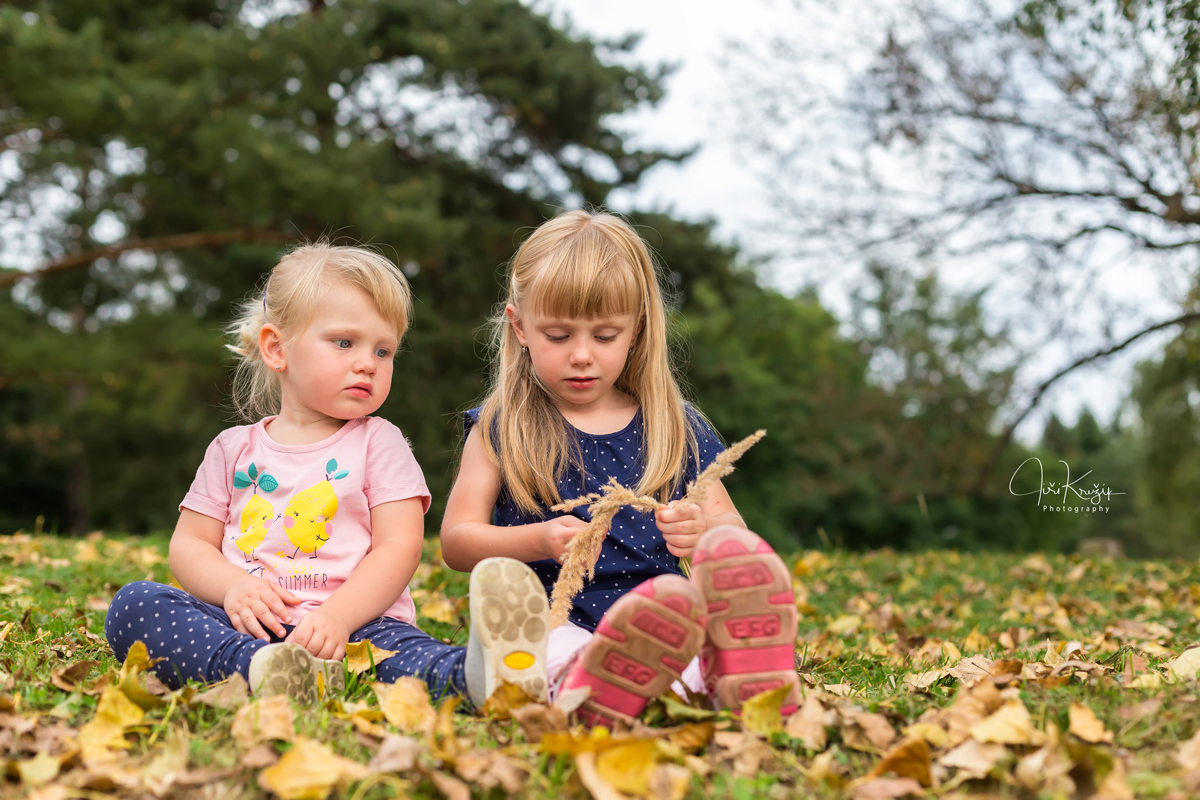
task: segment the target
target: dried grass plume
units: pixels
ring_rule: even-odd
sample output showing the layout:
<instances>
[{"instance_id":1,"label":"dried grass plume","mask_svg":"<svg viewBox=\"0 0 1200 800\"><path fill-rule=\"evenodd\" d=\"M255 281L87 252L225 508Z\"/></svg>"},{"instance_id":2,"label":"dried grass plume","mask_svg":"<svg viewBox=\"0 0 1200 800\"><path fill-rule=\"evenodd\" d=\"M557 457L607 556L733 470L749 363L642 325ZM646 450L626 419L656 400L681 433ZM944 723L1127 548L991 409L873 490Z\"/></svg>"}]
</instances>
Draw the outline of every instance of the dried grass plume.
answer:
<instances>
[{"instance_id":1,"label":"dried grass plume","mask_svg":"<svg viewBox=\"0 0 1200 800\"><path fill-rule=\"evenodd\" d=\"M558 627L566 622L575 597L583 587L585 574L588 580L594 580L594 561L592 556L601 544L616 513L624 506L631 506L640 511L652 513L665 506L652 497L639 496L613 478L597 493L591 493L553 506L551 510L565 512L587 504L592 519L572 540L568 547L558 578L552 590L551 603L551 628ZM698 504L704 500L711 485L735 470L733 464L767 433L761 429L726 449L690 484L679 504L692 503Z\"/></svg>"}]
</instances>

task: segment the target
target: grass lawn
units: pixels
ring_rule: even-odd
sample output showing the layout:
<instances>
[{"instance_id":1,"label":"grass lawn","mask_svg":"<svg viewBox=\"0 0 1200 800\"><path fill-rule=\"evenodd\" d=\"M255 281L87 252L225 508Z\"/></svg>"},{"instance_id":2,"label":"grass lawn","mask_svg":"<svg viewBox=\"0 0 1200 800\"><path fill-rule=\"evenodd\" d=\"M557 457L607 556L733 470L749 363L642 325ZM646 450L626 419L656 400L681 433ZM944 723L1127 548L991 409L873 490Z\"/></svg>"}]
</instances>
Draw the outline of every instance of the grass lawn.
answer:
<instances>
[{"instance_id":1,"label":"grass lawn","mask_svg":"<svg viewBox=\"0 0 1200 800\"><path fill-rule=\"evenodd\" d=\"M972 794L1077 797L1186 797L1200 786L1200 711L1192 652L1175 661L1200 635L1200 570L1194 562L1163 563L995 554L805 553L792 556L801 622L797 664L806 690L803 709L789 720L778 717L778 697L762 696L744 720L709 712L697 698L653 703L636 731L607 735L570 726L558 708L501 701L489 717L455 713L451 702L433 706L410 686L373 687L370 669L352 679L346 693L312 709L244 698L235 683L167 692L132 663L116 664L102 636L106 603L119 586L139 578L167 582L166 537L65 539L19 535L0 538L0 738L6 758L3 793L47 800L195 796L207 800L275 794L285 798L474 797L516 795L531 797L888 797ZM453 643L466 643L466 577L439 564L432 540L412 588L426 631Z\"/></svg>"}]
</instances>

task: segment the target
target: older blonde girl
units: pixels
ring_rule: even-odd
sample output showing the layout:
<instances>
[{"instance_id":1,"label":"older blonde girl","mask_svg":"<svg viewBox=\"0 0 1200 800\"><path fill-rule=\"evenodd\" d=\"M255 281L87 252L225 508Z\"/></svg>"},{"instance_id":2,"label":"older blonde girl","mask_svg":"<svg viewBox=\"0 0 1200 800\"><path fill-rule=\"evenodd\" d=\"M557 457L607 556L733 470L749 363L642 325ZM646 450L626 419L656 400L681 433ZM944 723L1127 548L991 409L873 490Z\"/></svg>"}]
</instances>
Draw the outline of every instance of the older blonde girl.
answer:
<instances>
[{"instance_id":1,"label":"older blonde girl","mask_svg":"<svg viewBox=\"0 0 1200 800\"><path fill-rule=\"evenodd\" d=\"M620 218L603 212L573 211L546 222L524 241L511 262L503 308L494 320L495 361L492 386L481 407L467 411L461 464L442 525L442 553L449 566L465 571L486 557L504 556L529 563L548 592L558 577L564 552L586 521L584 508L563 516L550 510L556 503L596 490L611 478L662 503L653 516L627 508L618 513L595 559L594 576L575 600L569 622L551 632L548 660L551 681L563 677L564 686L588 685L593 692L582 712L592 722L629 722L651 698L682 676L694 690L705 687L694 656L706 642L706 602L700 591L680 574L679 558L692 556L708 531L737 531L736 538L753 537L719 481L701 504L679 504L685 485L723 450L718 437L697 409L685 402L670 362L665 305L654 262L643 240ZM780 560L768 549L754 558Z\"/></svg>"}]
</instances>

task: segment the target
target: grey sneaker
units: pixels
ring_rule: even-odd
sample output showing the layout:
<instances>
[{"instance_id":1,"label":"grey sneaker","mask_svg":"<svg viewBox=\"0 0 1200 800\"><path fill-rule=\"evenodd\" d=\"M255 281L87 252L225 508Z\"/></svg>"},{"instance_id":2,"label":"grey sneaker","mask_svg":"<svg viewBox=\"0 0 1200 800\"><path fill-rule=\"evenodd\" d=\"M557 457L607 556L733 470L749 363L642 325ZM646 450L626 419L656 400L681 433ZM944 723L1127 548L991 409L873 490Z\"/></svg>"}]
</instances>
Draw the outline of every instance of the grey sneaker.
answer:
<instances>
[{"instance_id":1,"label":"grey sneaker","mask_svg":"<svg viewBox=\"0 0 1200 800\"><path fill-rule=\"evenodd\" d=\"M300 702L311 705L332 694L345 692L345 670L342 662L315 658L303 647L289 643L275 643L264 646L254 654L250 663L248 681L252 693L257 696L286 695Z\"/></svg>"},{"instance_id":2,"label":"grey sneaker","mask_svg":"<svg viewBox=\"0 0 1200 800\"><path fill-rule=\"evenodd\" d=\"M481 707L503 680L516 685L536 700L545 702L547 689L546 652L549 629L549 607L544 587L535 573L526 564L509 558L496 557L483 560L472 571L470 581L470 631L465 667L469 694L474 705Z\"/></svg>"}]
</instances>

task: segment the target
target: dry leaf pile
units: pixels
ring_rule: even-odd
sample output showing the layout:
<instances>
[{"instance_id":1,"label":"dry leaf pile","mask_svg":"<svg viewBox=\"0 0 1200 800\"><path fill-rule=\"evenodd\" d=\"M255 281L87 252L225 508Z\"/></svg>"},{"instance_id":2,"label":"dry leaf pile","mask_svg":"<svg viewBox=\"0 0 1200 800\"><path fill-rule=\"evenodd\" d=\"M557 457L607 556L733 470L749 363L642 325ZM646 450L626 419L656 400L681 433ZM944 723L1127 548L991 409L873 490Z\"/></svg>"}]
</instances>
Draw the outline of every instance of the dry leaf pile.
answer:
<instances>
[{"instance_id":1,"label":"dry leaf pile","mask_svg":"<svg viewBox=\"0 0 1200 800\"><path fill-rule=\"evenodd\" d=\"M119 584L146 575L166 580L162 562L135 558L146 546L96 537L80 541L27 537L0 538L0 588L9 587L0 623L0 749L7 791L37 800L264 797L305 800L411 797L590 797L608 800L726 796L893 798L980 795L1079 798L1185 797L1200 792L1200 647L1200 565L1097 561L1038 556L808 552L792 560L801 627L798 666L805 691L798 711L784 717L778 690L749 699L740 719L710 710L699 698L667 696L652 704L632 731L586 730L572 723L580 692L547 704L532 703L517 687L502 686L480 715L459 713L457 699L434 701L419 680L373 683L371 668L391 654L367 642L350 650L351 692L306 709L279 698L252 698L241 678L171 692L153 678L147 652L134 647L124 664L114 664L100 635L101 604ZM458 608L466 584L429 559L413 587ZM459 622L424 622L447 636Z\"/></svg>"}]
</instances>

